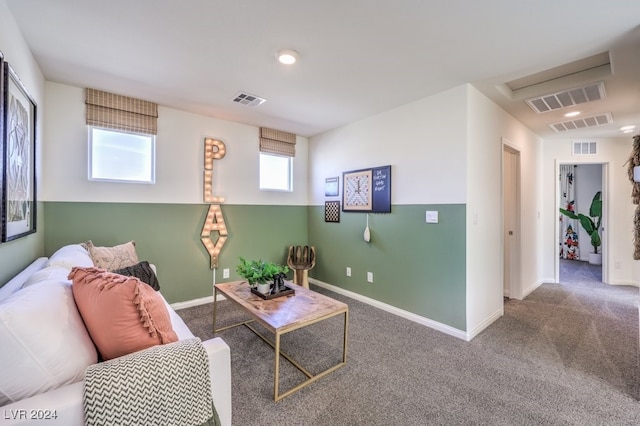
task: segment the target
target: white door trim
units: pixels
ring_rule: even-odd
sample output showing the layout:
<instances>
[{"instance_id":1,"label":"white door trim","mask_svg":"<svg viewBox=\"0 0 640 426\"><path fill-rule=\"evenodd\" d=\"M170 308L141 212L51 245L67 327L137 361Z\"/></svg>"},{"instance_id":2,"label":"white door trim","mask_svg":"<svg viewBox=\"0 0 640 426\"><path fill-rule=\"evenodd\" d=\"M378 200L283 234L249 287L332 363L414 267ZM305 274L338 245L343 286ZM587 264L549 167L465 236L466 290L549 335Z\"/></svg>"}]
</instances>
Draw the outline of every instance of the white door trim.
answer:
<instances>
[{"instance_id":1,"label":"white door trim","mask_svg":"<svg viewBox=\"0 0 640 426\"><path fill-rule=\"evenodd\" d=\"M520 150L508 141L509 140L502 138L501 178L502 185L501 190L501 205L502 203L501 215L502 229L505 230L505 195L504 191L505 185L505 176L504 153L507 152L516 155L515 207L515 222L512 227L514 235L511 241L513 246L513 261L509 263L510 276L508 281L510 284L509 289L504 291L510 298L521 299L523 290L522 287L521 250L521 189L521 154ZM504 276L505 264L505 252L507 248L503 241L502 246L502 263L502 274L503 286L507 277Z\"/></svg>"},{"instance_id":2,"label":"white door trim","mask_svg":"<svg viewBox=\"0 0 640 426\"><path fill-rule=\"evenodd\" d=\"M609 266L608 258L610 253L608 236L610 227L609 205L610 193L609 162L580 160L568 161L555 159L554 176L555 186L554 213L552 217L558 217L560 205L560 197L561 191L559 178L561 165L586 164L601 165L602 169L602 190L603 212L602 210L603 219L601 225L604 231L602 233L602 279L604 283L610 283ZM560 235L559 220L554 220L554 282L559 284L559 256L560 254L558 240L558 235Z\"/></svg>"}]
</instances>

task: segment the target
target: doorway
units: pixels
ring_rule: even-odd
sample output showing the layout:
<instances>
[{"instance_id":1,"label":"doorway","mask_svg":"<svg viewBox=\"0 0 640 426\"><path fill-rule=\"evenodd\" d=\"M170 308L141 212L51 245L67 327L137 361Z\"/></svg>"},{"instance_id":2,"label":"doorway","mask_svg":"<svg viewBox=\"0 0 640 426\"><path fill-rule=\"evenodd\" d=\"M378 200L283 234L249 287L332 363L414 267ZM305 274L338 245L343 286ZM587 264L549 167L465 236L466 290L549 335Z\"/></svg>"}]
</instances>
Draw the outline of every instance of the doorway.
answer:
<instances>
[{"instance_id":1,"label":"doorway","mask_svg":"<svg viewBox=\"0 0 640 426\"><path fill-rule=\"evenodd\" d=\"M591 208L594 203L594 199L600 199L602 204L600 216L606 219L606 175L607 165L602 163L564 163L558 165L559 184L556 203L558 215L556 263L556 282L570 282L580 278L578 274L586 274L592 277L600 277L602 282L607 282L605 271L605 258L602 254L607 252L606 237L604 233L604 219L597 230L597 234L601 242L599 246L594 247L592 237L580 220L571 218L561 213L559 209L563 209L592 218L593 222L596 226L599 221L598 216L592 216Z\"/></svg>"},{"instance_id":2,"label":"doorway","mask_svg":"<svg viewBox=\"0 0 640 426\"><path fill-rule=\"evenodd\" d=\"M503 248L503 295L508 298L513 297L517 298L520 291L519 287L520 271L520 157L520 152L516 149L508 145L508 142L503 140L503 159L502 163L503 171L502 181L503 189Z\"/></svg>"}]
</instances>

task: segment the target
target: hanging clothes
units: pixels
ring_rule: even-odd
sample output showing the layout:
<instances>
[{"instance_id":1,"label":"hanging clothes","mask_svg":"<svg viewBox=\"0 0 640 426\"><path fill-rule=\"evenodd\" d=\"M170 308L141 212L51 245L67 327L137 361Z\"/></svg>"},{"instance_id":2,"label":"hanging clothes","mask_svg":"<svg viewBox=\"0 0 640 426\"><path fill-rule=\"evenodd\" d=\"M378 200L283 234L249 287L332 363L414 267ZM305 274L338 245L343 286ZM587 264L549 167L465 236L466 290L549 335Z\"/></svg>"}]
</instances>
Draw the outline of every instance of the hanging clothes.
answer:
<instances>
[{"instance_id":1,"label":"hanging clothes","mask_svg":"<svg viewBox=\"0 0 640 426\"><path fill-rule=\"evenodd\" d=\"M580 260L578 235L577 231L578 221L559 213L560 227L559 225L560 233L559 237L560 251L560 258L574 260ZM560 206L569 211L575 212L575 194L574 165L560 165L560 189L561 193Z\"/></svg>"}]
</instances>

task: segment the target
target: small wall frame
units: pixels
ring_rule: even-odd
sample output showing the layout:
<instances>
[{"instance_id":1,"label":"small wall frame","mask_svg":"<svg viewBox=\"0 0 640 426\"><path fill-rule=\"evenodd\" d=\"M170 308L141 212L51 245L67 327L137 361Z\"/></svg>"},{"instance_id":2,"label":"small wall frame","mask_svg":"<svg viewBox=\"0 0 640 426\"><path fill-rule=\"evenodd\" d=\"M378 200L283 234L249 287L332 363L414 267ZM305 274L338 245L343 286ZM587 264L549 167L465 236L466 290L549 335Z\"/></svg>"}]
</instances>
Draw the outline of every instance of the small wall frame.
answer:
<instances>
[{"instance_id":1,"label":"small wall frame","mask_svg":"<svg viewBox=\"0 0 640 426\"><path fill-rule=\"evenodd\" d=\"M340 222L340 201L325 201L325 222Z\"/></svg>"}]
</instances>

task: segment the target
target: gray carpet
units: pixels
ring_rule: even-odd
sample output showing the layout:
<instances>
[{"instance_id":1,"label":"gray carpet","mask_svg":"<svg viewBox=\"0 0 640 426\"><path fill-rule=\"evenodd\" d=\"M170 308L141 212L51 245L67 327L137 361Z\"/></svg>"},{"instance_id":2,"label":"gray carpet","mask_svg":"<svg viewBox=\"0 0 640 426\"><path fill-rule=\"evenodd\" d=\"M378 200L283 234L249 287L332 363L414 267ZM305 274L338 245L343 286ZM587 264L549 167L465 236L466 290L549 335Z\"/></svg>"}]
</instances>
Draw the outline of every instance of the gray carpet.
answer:
<instances>
[{"instance_id":1,"label":"gray carpet","mask_svg":"<svg viewBox=\"0 0 640 426\"><path fill-rule=\"evenodd\" d=\"M563 424L580 425L640 425L640 395L638 307L638 289L634 287L611 287L598 282L591 276L568 283L543 285L522 301L511 300L505 303L505 315L470 342L465 342L335 293L311 286L315 290L348 303L350 310L348 359L347 365L278 403L273 402L273 350L244 326L219 333L231 348L233 423L238 426L261 425L515 425ZM340 359L342 320L335 318L284 336L283 348L315 373ZM208 304L178 311L197 337L211 338L212 306ZM283 360L281 364L281 390L290 388L305 377ZM241 317L241 312L226 300L220 304L220 318L229 324Z\"/></svg>"}]
</instances>

